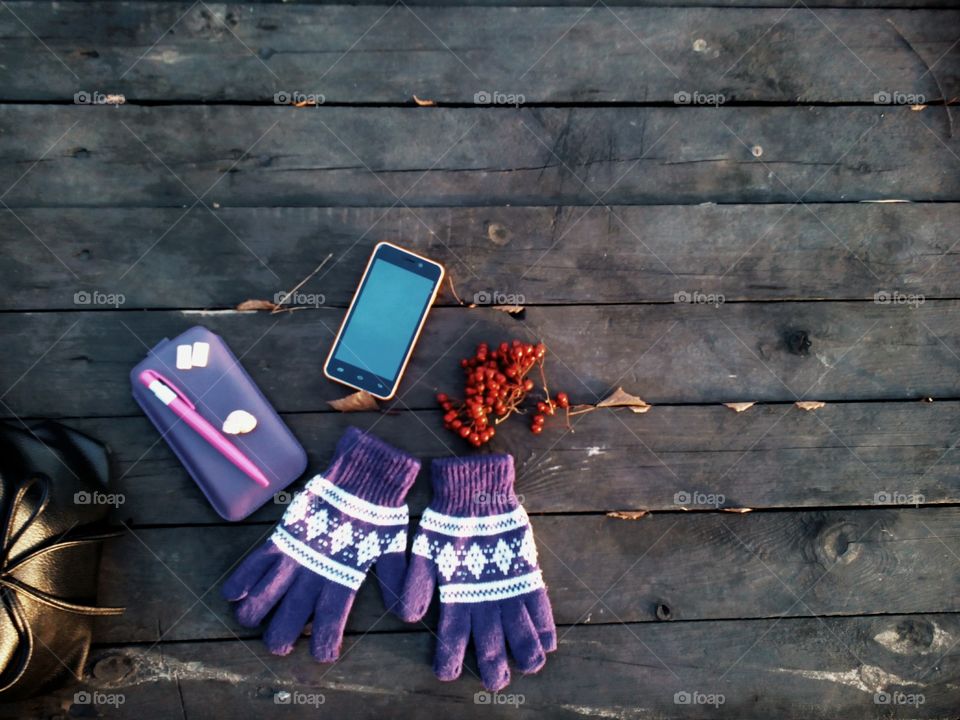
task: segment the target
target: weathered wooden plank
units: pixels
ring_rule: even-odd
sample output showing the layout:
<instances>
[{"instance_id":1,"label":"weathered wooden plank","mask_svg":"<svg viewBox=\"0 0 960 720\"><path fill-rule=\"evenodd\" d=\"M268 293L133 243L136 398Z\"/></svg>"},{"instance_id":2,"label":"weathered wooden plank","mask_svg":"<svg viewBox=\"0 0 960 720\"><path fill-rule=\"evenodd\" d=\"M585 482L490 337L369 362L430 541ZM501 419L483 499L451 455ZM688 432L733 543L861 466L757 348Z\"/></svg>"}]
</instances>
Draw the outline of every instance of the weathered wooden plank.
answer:
<instances>
[{"instance_id":1,"label":"weathered wooden plank","mask_svg":"<svg viewBox=\"0 0 960 720\"><path fill-rule=\"evenodd\" d=\"M955 534L960 508L761 512L744 515L720 513L655 514L634 522L601 516L541 516L532 518L541 560L558 624L655 622L659 619L694 620L960 611L960 549ZM97 636L101 642L150 642L259 636L237 625L219 591L224 578L249 550L260 545L272 531L272 524L135 530L106 549L101 570L100 602L129 608L123 616L101 619ZM394 631L405 627L401 621L386 615L376 582L365 583L351 616L348 629L358 632Z\"/></svg>"},{"instance_id":2,"label":"weathered wooden plank","mask_svg":"<svg viewBox=\"0 0 960 720\"><path fill-rule=\"evenodd\" d=\"M180 208L41 208L0 214L0 309L78 309L77 292L124 295L124 308L227 308L249 298L269 298L296 285L328 252L334 255L320 276L302 288L304 299L341 307L349 303L373 240L389 239L445 262L459 294L469 302L495 291L527 304L568 303L672 302L676 293L697 291L721 294L727 301L787 299L871 299L883 289L934 298L957 296L960 257L952 248L960 221L960 204L885 204L634 206L607 208L494 207L480 208L220 208L212 213L199 205L185 215ZM184 282L183 277L212 265L231 268L229 273L204 272L202 281ZM450 292L442 293L440 304L454 303Z\"/></svg>"},{"instance_id":3,"label":"weathered wooden plank","mask_svg":"<svg viewBox=\"0 0 960 720\"><path fill-rule=\"evenodd\" d=\"M913 103L953 96L960 85L960 51L954 46L960 13L948 11L767 9L705 8L593 8L435 7L416 11L402 4L385 7L168 4L61 3L17 3L17 12L0 14L0 65L22 69L2 76L0 100L69 100L79 91L125 94L131 100L271 101L278 92L317 94L329 102L409 102L414 94L440 102L486 104L477 93L500 93L523 102L674 102L678 93L719 97L702 101L711 104L726 101L873 102L878 91L920 95Z\"/></svg>"},{"instance_id":4,"label":"weathered wooden plank","mask_svg":"<svg viewBox=\"0 0 960 720\"><path fill-rule=\"evenodd\" d=\"M960 135L950 138L943 108L914 112L906 107L737 107L514 109L318 108L211 106L124 107L84 106L5 105L0 108L0 187L8 188L2 201L9 206L192 206L200 196L209 205L510 205L643 204L849 201L879 199L960 200Z\"/></svg>"},{"instance_id":5,"label":"weathered wooden plank","mask_svg":"<svg viewBox=\"0 0 960 720\"><path fill-rule=\"evenodd\" d=\"M553 355L547 366L552 389L566 389L575 403L596 401L620 384L655 404L749 401L946 399L960 397L956 352L960 345L960 301L930 301L918 306L866 303L753 303L528 307L522 321L492 309L437 308L431 315L393 406L398 409L434 407L436 391L457 393L463 385L458 359L470 354L479 341L497 342L516 336L546 342ZM199 323L222 335L275 407L284 413L327 409L326 400L344 396L346 389L323 378L320 367L342 317L343 310L307 310L277 316L267 313L105 312L0 313L0 334L19 341L0 344L0 388L4 388L2 413L31 417L75 417L140 415L129 393L127 374L153 344Z\"/></svg>"},{"instance_id":6,"label":"weathered wooden plank","mask_svg":"<svg viewBox=\"0 0 960 720\"><path fill-rule=\"evenodd\" d=\"M315 666L302 642L287 658L272 657L256 642L188 643L159 647L102 648L93 654L88 689L123 694L125 702L115 708L72 705L76 688L69 688L40 700L0 709L2 718L46 717L67 707L76 712L95 710L117 718L174 717L197 718L239 716L254 718L317 717L317 702L324 714L362 718L517 717L717 718L831 720L835 718L954 718L959 698L954 678L960 656L954 644L960 632L957 615L929 615L655 624L643 626L576 627L562 632L559 647L538 675L524 677L516 674L511 685L495 699L483 694L472 659L458 682L440 685L430 670L434 639L426 632L368 635L353 644L346 657L333 666ZM289 692L291 707L277 708L276 692ZM698 693L698 703L685 704L685 693ZM899 692L897 704L882 703L893 692ZM903 704L910 695L916 704ZM715 704L704 704L711 694Z\"/></svg>"},{"instance_id":7,"label":"weathered wooden plank","mask_svg":"<svg viewBox=\"0 0 960 720\"><path fill-rule=\"evenodd\" d=\"M861 8L882 7L905 8L952 8L956 5L948 0L810 0L806 5L811 8L828 7L845 8L852 7ZM593 4L584 0L412 0L404 4L411 6L508 6L574 6L589 7ZM711 0L709 7L789 7L781 0ZM301 5L341 5L343 0L227 0L218 5L243 4L294 3ZM610 0L606 5L630 7L663 6L662 0ZM671 0L669 7L703 6L708 4L700 0ZM383 5L382 0L354 0L350 5ZM119 2L138 4L146 0L100 0L104 2ZM148 0L154 2L168 2L182 4L184 0Z\"/></svg>"},{"instance_id":8,"label":"weathered wooden plank","mask_svg":"<svg viewBox=\"0 0 960 720\"><path fill-rule=\"evenodd\" d=\"M502 425L490 448L514 455L518 471L517 487L530 513L626 510L675 510L685 503L692 509L702 507L693 494L722 496L722 507L779 508L842 506L872 506L883 502L960 503L960 458L952 449L960 427L960 402L924 403L846 403L829 405L813 415L785 405L761 405L739 414L720 406L660 406L643 416L623 411L602 411L576 419L574 433L565 435L560 427L534 437L519 419ZM116 491L124 495L125 502L113 513L114 521L142 525L222 522L145 418L69 420L69 424L100 439L111 447ZM289 415L284 418L310 454L310 474L326 467L340 433L350 424L366 428L423 460L425 467L408 500L415 514L429 503L428 459L463 452L462 442L443 431L436 411L381 416L370 414L309 413ZM269 503L250 520L276 521L285 507Z\"/></svg>"}]
</instances>

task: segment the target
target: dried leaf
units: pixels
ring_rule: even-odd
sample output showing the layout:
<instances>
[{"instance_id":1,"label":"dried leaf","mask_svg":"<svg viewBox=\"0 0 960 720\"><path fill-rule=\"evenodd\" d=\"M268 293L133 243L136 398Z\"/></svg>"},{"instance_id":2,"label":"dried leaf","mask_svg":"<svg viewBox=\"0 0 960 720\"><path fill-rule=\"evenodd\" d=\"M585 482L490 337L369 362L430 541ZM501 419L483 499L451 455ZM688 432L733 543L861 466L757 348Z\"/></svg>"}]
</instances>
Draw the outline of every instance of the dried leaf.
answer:
<instances>
[{"instance_id":1,"label":"dried leaf","mask_svg":"<svg viewBox=\"0 0 960 720\"><path fill-rule=\"evenodd\" d=\"M721 508L722 512L726 512L742 514L753 512L753 508L741 507L737 508L733 507L727 508Z\"/></svg>"},{"instance_id":2,"label":"dried leaf","mask_svg":"<svg viewBox=\"0 0 960 720\"><path fill-rule=\"evenodd\" d=\"M264 310L275 311L279 306L275 303L269 300L255 299L248 299L237 305L235 309L238 311L257 311Z\"/></svg>"},{"instance_id":3,"label":"dried leaf","mask_svg":"<svg viewBox=\"0 0 960 720\"><path fill-rule=\"evenodd\" d=\"M126 103L126 97L122 94L107 94L104 101L108 105L121 105Z\"/></svg>"},{"instance_id":4,"label":"dried leaf","mask_svg":"<svg viewBox=\"0 0 960 720\"><path fill-rule=\"evenodd\" d=\"M648 511L644 510L640 510L638 511L615 511L606 513L607 517L626 520L638 520L648 515Z\"/></svg>"},{"instance_id":5,"label":"dried leaf","mask_svg":"<svg viewBox=\"0 0 960 720\"><path fill-rule=\"evenodd\" d=\"M639 413L644 413L648 411L651 406L639 397L630 394L624 391L622 387L619 387L595 405L599 408L606 407L629 407L632 412Z\"/></svg>"},{"instance_id":6,"label":"dried leaf","mask_svg":"<svg viewBox=\"0 0 960 720\"><path fill-rule=\"evenodd\" d=\"M425 107L431 107L436 105L435 101L427 99L421 99L415 95L413 95L413 99L418 106Z\"/></svg>"},{"instance_id":7,"label":"dried leaf","mask_svg":"<svg viewBox=\"0 0 960 720\"><path fill-rule=\"evenodd\" d=\"M507 313L512 315L522 313L525 308L521 305L492 305L491 308L495 310Z\"/></svg>"},{"instance_id":8,"label":"dried leaf","mask_svg":"<svg viewBox=\"0 0 960 720\"><path fill-rule=\"evenodd\" d=\"M568 415L571 417L586 413L592 412L598 409L596 406L592 405L583 404L581 405L571 405L568 411Z\"/></svg>"},{"instance_id":9,"label":"dried leaf","mask_svg":"<svg viewBox=\"0 0 960 720\"><path fill-rule=\"evenodd\" d=\"M379 410L379 406L376 400L370 393L361 390L339 399L327 401L329 405L340 412L351 412L374 411Z\"/></svg>"},{"instance_id":10,"label":"dried leaf","mask_svg":"<svg viewBox=\"0 0 960 720\"><path fill-rule=\"evenodd\" d=\"M910 106L910 109L915 112L923 111L927 106L924 104L915 104Z\"/></svg>"},{"instance_id":11,"label":"dried leaf","mask_svg":"<svg viewBox=\"0 0 960 720\"><path fill-rule=\"evenodd\" d=\"M452 274L447 273L447 277L451 293L456 301L460 306L465 304L458 294L454 285Z\"/></svg>"},{"instance_id":12,"label":"dried leaf","mask_svg":"<svg viewBox=\"0 0 960 720\"><path fill-rule=\"evenodd\" d=\"M825 407L826 403L819 401L798 401L794 404L799 408L806 411L811 411L819 409Z\"/></svg>"},{"instance_id":13,"label":"dried leaf","mask_svg":"<svg viewBox=\"0 0 960 720\"><path fill-rule=\"evenodd\" d=\"M754 400L749 402L738 402L724 403L724 406L733 410L738 413L743 412L751 407L755 404Z\"/></svg>"}]
</instances>

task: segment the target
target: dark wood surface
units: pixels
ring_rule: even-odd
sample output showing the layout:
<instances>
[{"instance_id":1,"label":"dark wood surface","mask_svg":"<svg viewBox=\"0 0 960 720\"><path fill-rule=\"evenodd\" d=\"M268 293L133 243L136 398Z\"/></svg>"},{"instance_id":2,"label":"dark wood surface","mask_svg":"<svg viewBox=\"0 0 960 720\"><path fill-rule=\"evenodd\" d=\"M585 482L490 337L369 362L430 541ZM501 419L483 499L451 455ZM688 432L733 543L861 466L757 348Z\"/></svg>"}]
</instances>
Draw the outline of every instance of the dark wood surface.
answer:
<instances>
[{"instance_id":1,"label":"dark wood surface","mask_svg":"<svg viewBox=\"0 0 960 720\"><path fill-rule=\"evenodd\" d=\"M133 100L261 100L281 91L322 94L326 102L410 102L414 94L438 102L473 103L477 91L522 95L522 102L673 102L677 91L717 93L726 101L872 102L877 92L908 88L932 101L942 97L937 81L954 85L960 69L960 50L953 48L960 12L824 9L815 13L799 4L791 8L681 8L537 7L453 7L432 9L427 20L409 6L205 6L184 16L181 4L142 4L133 9L109 4L63 3L53 13L46 2L23 4L20 22L9 13L0 20L4 41L0 62L13 63L42 36L52 51L70 60L72 71L85 80L87 91L121 92ZM69 73L53 72L56 60L51 56L10 78L2 89L5 99L71 99L77 82ZM166 41L154 48L144 47L143 38L159 37L173 27ZM230 62L230 74L215 70ZM131 70L117 79L117 67Z\"/></svg>"},{"instance_id":2,"label":"dark wood surface","mask_svg":"<svg viewBox=\"0 0 960 720\"><path fill-rule=\"evenodd\" d=\"M129 606L126 615L101 620L83 683L0 709L0 718L441 717L785 718L957 718L960 711L960 292L960 134L951 102L960 94L960 14L948 0L744 0L588 3L581 0L423 0L406 3L11 2L0 6L0 417L19 423L51 416L103 440L111 448L115 491L124 497L109 519L127 534L103 550L100 602ZM441 685L430 672L436 611L414 626L386 616L374 586L363 587L347 628L344 659L330 667L313 663L303 642L289 658L272 657L218 597L223 578L271 529L285 505L271 502L241 524L218 518L129 396L127 373L150 346L199 322L222 335L307 449L312 472L323 469L343 428L355 423L424 459L467 452L442 426L432 395L457 387L458 361L479 340L540 338L550 346L549 378L577 403L594 403L619 385L654 404L648 413L601 409L534 438L520 421L503 426L491 448L517 457L518 487L535 527L562 641L540 675L516 678L496 704L486 703L471 659L461 681ZM319 369L373 243L386 238L444 261L450 274L397 397L382 413L340 414L327 403L347 392L324 380ZM330 253L333 258L305 287L312 306L277 315L234 310L244 299L273 299L308 275ZM510 316L482 304L491 293L519 296L524 313ZM323 94L319 108L274 104L279 91ZM519 108L476 105L480 91L523 94ZM77 92L124 94L121 107L76 105ZM422 471L408 501L415 516L430 502L429 479ZM685 105L674 97L681 92L724 95L718 107ZM794 406L799 399L828 403L814 412ZM883 92L900 94L898 104L875 104ZM722 403L754 402L739 414ZM417 108L413 95L439 104Z\"/></svg>"}]
</instances>

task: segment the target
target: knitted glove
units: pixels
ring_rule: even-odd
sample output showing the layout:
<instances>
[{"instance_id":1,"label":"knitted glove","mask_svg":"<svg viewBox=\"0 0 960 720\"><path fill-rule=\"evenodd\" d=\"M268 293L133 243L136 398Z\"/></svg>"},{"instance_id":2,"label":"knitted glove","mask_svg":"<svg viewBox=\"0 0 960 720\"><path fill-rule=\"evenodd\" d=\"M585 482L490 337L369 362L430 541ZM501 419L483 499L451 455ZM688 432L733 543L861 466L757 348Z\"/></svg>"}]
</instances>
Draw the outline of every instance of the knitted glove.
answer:
<instances>
[{"instance_id":1,"label":"knitted glove","mask_svg":"<svg viewBox=\"0 0 960 720\"><path fill-rule=\"evenodd\" d=\"M556 632L551 608L538 564L536 547L527 515L514 494L514 467L511 455L489 456L435 460L432 467L433 501L424 513L414 543L399 613L407 622L421 619L427 610L438 580L440 589L440 616L434 671L439 679L447 681L460 677L466 648L472 632L482 683L491 692L499 691L510 682L506 647L507 643L521 673L536 673L546 662L546 653L556 649Z\"/></svg>"},{"instance_id":2,"label":"knitted glove","mask_svg":"<svg viewBox=\"0 0 960 720\"><path fill-rule=\"evenodd\" d=\"M242 562L221 589L226 600L237 601L236 618L243 627L256 627L275 605L277 609L262 639L273 654L287 655L312 616L311 653L319 662L332 662L338 658L347 617L357 591L374 562L386 606L396 613L406 571L406 536L409 517L407 506L402 503L419 470L420 462L378 439L351 427L341 437L327 472L310 480L303 491L296 495L270 539Z\"/></svg>"}]
</instances>

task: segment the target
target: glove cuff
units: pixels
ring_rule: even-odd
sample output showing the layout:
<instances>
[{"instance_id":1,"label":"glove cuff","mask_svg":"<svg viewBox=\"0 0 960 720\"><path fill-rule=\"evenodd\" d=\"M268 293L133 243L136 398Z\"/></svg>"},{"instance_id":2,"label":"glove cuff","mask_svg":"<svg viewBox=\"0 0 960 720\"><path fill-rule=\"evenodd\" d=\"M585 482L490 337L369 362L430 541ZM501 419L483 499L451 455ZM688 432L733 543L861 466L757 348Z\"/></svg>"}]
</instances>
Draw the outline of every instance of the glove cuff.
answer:
<instances>
[{"instance_id":1,"label":"glove cuff","mask_svg":"<svg viewBox=\"0 0 960 720\"><path fill-rule=\"evenodd\" d=\"M398 507L402 504L420 469L419 461L376 437L355 427L348 427L339 441L333 459L323 477L338 487L370 503L391 507Z\"/></svg>"},{"instance_id":2,"label":"glove cuff","mask_svg":"<svg viewBox=\"0 0 960 720\"><path fill-rule=\"evenodd\" d=\"M460 458L435 459L432 463L433 498L431 508L440 513L457 516L476 517L502 514L516 509L520 504L514 490L515 475L513 458L509 455L501 454Z\"/></svg>"}]
</instances>

